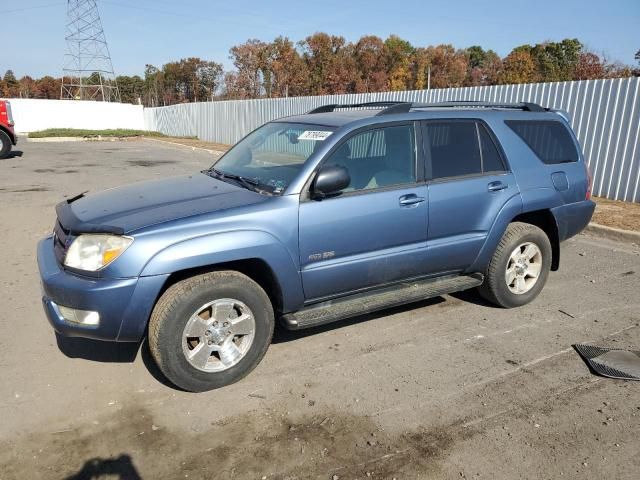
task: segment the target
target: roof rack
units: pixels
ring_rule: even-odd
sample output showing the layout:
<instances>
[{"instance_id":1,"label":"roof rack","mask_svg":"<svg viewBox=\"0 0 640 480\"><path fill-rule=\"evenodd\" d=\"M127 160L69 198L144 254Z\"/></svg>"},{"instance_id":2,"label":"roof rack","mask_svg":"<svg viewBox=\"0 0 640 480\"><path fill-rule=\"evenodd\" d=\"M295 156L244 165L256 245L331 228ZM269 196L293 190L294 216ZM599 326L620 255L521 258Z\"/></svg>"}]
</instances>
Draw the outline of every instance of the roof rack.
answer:
<instances>
[{"instance_id":1,"label":"roof rack","mask_svg":"<svg viewBox=\"0 0 640 480\"><path fill-rule=\"evenodd\" d=\"M412 105L410 102L396 101L377 101L375 102L369 102L353 104L331 104L320 106L306 113L309 114L332 112L337 109L350 108L367 108L384 107L384 109L375 115L385 115L391 113L405 113L409 111Z\"/></svg>"},{"instance_id":2,"label":"roof rack","mask_svg":"<svg viewBox=\"0 0 640 480\"><path fill-rule=\"evenodd\" d=\"M413 108L489 108L518 109L531 112L545 112L549 110L535 103L528 102L510 103L496 103L464 100L466 101L453 101L433 103L416 103L401 101L385 101L369 102L353 104L334 104L324 105L307 112L309 114L332 112L337 109L348 108L367 108L384 107L376 116L401 113L407 113Z\"/></svg>"},{"instance_id":3,"label":"roof rack","mask_svg":"<svg viewBox=\"0 0 640 480\"><path fill-rule=\"evenodd\" d=\"M420 104L416 103L412 104L412 108L456 108L460 107L471 108L488 108L519 109L524 111L537 112L545 112L549 110L537 104L530 102L506 103L498 103L475 101L451 101L445 102Z\"/></svg>"}]
</instances>

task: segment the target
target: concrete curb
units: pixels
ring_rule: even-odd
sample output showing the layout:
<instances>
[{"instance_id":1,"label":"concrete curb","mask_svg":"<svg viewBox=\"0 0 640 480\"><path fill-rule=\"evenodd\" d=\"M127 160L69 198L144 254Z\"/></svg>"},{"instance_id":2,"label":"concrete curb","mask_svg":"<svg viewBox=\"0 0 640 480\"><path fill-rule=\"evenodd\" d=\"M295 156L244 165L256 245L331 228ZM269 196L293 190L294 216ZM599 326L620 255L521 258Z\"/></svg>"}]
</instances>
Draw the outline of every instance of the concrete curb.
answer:
<instances>
[{"instance_id":1,"label":"concrete curb","mask_svg":"<svg viewBox=\"0 0 640 480\"><path fill-rule=\"evenodd\" d=\"M137 137L105 137L99 136L97 137L54 137L32 138L28 137L26 138L27 142L40 143L46 143L69 142L107 142L126 141L131 138L139 138Z\"/></svg>"},{"instance_id":2,"label":"concrete curb","mask_svg":"<svg viewBox=\"0 0 640 480\"><path fill-rule=\"evenodd\" d=\"M640 245L640 232L625 230L606 226L595 223L589 223L584 231L585 233L602 238L616 241L632 243Z\"/></svg>"},{"instance_id":3,"label":"concrete curb","mask_svg":"<svg viewBox=\"0 0 640 480\"><path fill-rule=\"evenodd\" d=\"M222 155L225 151L203 148L205 147L200 147L182 144L177 142L168 141L154 138L146 137L142 137L146 140L152 141L154 142L168 144L181 147L188 148L195 150L199 150L207 152L213 155L217 155L218 156Z\"/></svg>"},{"instance_id":4,"label":"concrete curb","mask_svg":"<svg viewBox=\"0 0 640 480\"><path fill-rule=\"evenodd\" d=\"M80 137L55 137L33 138L27 137L25 141L32 143L47 143L70 142L74 142L87 141L87 139Z\"/></svg>"}]
</instances>

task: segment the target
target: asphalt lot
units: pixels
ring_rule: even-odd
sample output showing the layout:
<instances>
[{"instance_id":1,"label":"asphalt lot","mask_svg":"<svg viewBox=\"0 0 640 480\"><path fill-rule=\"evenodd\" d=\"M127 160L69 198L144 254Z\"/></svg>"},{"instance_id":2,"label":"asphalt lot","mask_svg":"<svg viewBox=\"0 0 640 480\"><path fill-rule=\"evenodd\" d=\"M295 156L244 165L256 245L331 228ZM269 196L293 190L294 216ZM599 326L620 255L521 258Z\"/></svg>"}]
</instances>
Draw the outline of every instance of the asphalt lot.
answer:
<instances>
[{"instance_id":1,"label":"asphalt lot","mask_svg":"<svg viewBox=\"0 0 640 480\"><path fill-rule=\"evenodd\" d=\"M184 393L164 384L143 347L139 352L125 346L70 341L59 346L42 310L35 253L37 241L50 232L54 222L54 205L64 197L145 179L196 171L212 164L212 154L150 141L82 143L27 143L23 138L18 147L24 155L0 161L1 240L0 301L5 310L0 322L0 479L116 478L339 479L488 478L595 478L636 479L640 468L640 384L594 377L570 346L584 341L606 346L640 348L640 246L580 236L563 244L561 270L552 274L544 291L533 304L516 310L496 310L469 293L448 296L306 332L279 332L263 362L249 377L230 387L203 394Z\"/></svg>"}]
</instances>

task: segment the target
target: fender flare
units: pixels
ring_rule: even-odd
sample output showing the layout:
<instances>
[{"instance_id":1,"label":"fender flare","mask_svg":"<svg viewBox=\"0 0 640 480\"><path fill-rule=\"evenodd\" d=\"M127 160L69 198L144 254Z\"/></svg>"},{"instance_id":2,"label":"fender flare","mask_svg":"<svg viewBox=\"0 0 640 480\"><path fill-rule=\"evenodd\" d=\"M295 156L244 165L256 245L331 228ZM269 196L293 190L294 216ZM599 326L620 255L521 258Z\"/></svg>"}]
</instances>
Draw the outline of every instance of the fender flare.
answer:
<instances>
[{"instance_id":1,"label":"fender flare","mask_svg":"<svg viewBox=\"0 0 640 480\"><path fill-rule=\"evenodd\" d=\"M476 259L468 271L473 272L484 272L487 268L495 250L506 229L513 219L519 215L542 210L548 210L553 213L553 208L563 204L558 192L550 188L538 188L522 191L517 195L511 198L505 203L495 219L488 236L481 250ZM554 257L553 269L557 269L559 264L559 258L560 254L559 245L551 240ZM558 228L557 216L552 214L556 229Z\"/></svg>"},{"instance_id":2,"label":"fender flare","mask_svg":"<svg viewBox=\"0 0 640 480\"><path fill-rule=\"evenodd\" d=\"M468 270L470 272L485 272L496 248L509 224L514 217L523 212L523 202L520 194L516 194L506 201L496 216L494 221L483 245L478 255L471 266Z\"/></svg>"},{"instance_id":3,"label":"fender flare","mask_svg":"<svg viewBox=\"0 0 640 480\"><path fill-rule=\"evenodd\" d=\"M256 230L242 230L210 234L194 237L169 245L155 254L143 267L140 276L148 276L169 274L190 269L208 267L223 263L253 259L261 260L270 267L283 295L283 311L295 310L304 303L304 298L301 279L297 263L281 241L268 232Z\"/></svg>"}]
</instances>

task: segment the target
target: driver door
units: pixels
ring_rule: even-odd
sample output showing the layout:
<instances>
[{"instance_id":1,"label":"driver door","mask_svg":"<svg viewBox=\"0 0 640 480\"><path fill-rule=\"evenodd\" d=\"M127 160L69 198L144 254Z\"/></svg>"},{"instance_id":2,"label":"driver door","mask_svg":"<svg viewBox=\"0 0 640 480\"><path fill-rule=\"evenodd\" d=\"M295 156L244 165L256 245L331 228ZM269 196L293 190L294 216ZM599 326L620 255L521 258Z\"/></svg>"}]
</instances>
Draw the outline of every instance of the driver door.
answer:
<instances>
[{"instance_id":1,"label":"driver door","mask_svg":"<svg viewBox=\"0 0 640 480\"><path fill-rule=\"evenodd\" d=\"M317 301L424 274L427 270L426 248L428 217L428 190L422 179L414 122L408 122L360 131L340 143L322 164L338 164L348 169L352 183L338 195L320 200L309 199L301 202L299 212L299 245L301 272L306 301Z\"/></svg>"}]
</instances>

